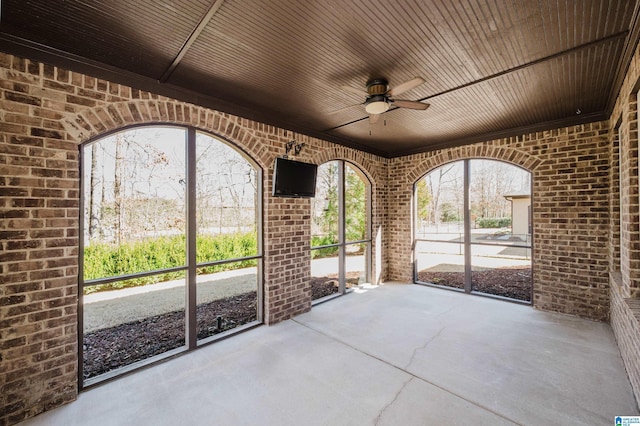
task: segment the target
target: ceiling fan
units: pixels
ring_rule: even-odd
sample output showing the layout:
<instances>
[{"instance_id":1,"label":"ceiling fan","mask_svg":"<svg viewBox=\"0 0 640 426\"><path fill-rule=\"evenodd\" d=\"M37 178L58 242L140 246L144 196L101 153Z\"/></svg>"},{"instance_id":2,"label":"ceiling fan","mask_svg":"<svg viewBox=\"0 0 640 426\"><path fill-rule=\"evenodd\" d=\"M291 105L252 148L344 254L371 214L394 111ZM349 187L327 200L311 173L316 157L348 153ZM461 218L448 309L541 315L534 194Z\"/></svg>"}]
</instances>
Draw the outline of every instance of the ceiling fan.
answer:
<instances>
[{"instance_id":1,"label":"ceiling fan","mask_svg":"<svg viewBox=\"0 0 640 426\"><path fill-rule=\"evenodd\" d=\"M352 93L366 96L365 101L361 104L365 104L365 109L369 116L370 123L373 124L377 122L381 114L389 110L392 105L401 108L405 108L417 110L425 110L431 105L417 101L403 100L393 98L395 96L410 90L424 83L424 79L420 77L416 77L389 89L388 81L384 78L375 78L368 81L366 85L366 91L355 89L349 86L342 86L343 89ZM344 108L334 112L342 111Z\"/></svg>"}]
</instances>

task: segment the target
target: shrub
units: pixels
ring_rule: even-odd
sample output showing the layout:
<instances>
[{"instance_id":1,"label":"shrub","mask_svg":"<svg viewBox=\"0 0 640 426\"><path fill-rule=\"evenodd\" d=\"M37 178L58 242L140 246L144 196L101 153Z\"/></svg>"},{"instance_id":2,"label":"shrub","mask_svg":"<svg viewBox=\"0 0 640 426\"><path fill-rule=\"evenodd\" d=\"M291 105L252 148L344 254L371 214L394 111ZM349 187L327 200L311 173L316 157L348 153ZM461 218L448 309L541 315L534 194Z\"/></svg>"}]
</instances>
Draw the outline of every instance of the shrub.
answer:
<instances>
[{"instance_id":1,"label":"shrub","mask_svg":"<svg viewBox=\"0 0 640 426\"><path fill-rule=\"evenodd\" d=\"M185 235L180 236L162 237L116 245L100 243L93 243L84 248L84 279L89 280L178 267L186 265L186 242ZM224 234L213 236L198 236L196 243L197 249L196 259L198 263L257 255L257 240L254 232L247 233ZM85 287L85 293L145 285L185 277L185 271L159 273L152 276L120 281L98 286ZM226 264L199 268L197 273L202 274L247 267L256 265L256 260L245 260Z\"/></svg>"},{"instance_id":2,"label":"shrub","mask_svg":"<svg viewBox=\"0 0 640 426\"><path fill-rule=\"evenodd\" d=\"M311 247L315 247L328 245L335 244L337 240L336 236L330 233L330 234L319 236L312 236L311 241ZM334 247L329 247L318 249L311 250L311 255L312 259L335 256L338 252L338 247L336 246Z\"/></svg>"},{"instance_id":3,"label":"shrub","mask_svg":"<svg viewBox=\"0 0 640 426\"><path fill-rule=\"evenodd\" d=\"M511 226L511 218L507 217L501 218L476 218L476 228L502 228Z\"/></svg>"}]
</instances>

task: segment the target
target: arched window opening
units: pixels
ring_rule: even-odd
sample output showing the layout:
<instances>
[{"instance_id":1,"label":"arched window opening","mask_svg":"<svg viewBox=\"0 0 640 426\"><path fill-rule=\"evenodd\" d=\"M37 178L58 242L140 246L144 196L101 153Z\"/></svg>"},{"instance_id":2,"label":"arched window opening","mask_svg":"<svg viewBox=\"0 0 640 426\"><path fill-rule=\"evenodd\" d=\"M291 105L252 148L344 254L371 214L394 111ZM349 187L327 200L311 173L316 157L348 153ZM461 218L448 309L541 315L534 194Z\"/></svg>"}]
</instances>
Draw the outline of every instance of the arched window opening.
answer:
<instances>
[{"instance_id":1,"label":"arched window opening","mask_svg":"<svg viewBox=\"0 0 640 426\"><path fill-rule=\"evenodd\" d=\"M532 241L531 174L516 166L494 160L474 159L454 162L438 167L416 182L414 189L415 244L414 249L414 282L516 300L528 303L532 302Z\"/></svg>"},{"instance_id":2,"label":"arched window opening","mask_svg":"<svg viewBox=\"0 0 640 426\"><path fill-rule=\"evenodd\" d=\"M371 183L358 167L342 160L334 160L318 166L316 196L312 201L312 233L311 250L312 262L311 267L312 299L317 302L326 300L332 296L342 294L354 287L370 280L371 250Z\"/></svg>"},{"instance_id":3,"label":"arched window opening","mask_svg":"<svg viewBox=\"0 0 640 426\"><path fill-rule=\"evenodd\" d=\"M191 128L155 126L136 128L116 133L85 144L82 148L82 240L80 256L82 294L80 303L81 349L80 384L86 386L123 372L198 346L262 321L260 216L261 170L249 159L229 144Z\"/></svg>"}]
</instances>

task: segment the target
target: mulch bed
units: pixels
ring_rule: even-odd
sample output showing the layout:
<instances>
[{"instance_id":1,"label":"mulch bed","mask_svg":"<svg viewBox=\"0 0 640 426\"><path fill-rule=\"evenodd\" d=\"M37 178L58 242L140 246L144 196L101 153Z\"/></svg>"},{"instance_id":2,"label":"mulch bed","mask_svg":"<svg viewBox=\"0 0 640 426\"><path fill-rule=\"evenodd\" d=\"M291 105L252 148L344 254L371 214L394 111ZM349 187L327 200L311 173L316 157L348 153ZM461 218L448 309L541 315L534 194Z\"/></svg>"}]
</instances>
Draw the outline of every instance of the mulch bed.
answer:
<instances>
[{"instance_id":1,"label":"mulch bed","mask_svg":"<svg viewBox=\"0 0 640 426\"><path fill-rule=\"evenodd\" d=\"M311 285L312 301L338 292L337 279L329 279L326 277L311 277Z\"/></svg>"},{"instance_id":2,"label":"mulch bed","mask_svg":"<svg viewBox=\"0 0 640 426\"><path fill-rule=\"evenodd\" d=\"M532 281L531 276L531 268L497 268L483 271L473 271L472 276L474 291L530 302L531 300ZM418 274L418 281L462 289L464 288L464 272L440 272L420 271Z\"/></svg>"},{"instance_id":3,"label":"mulch bed","mask_svg":"<svg viewBox=\"0 0 640 426\"><path fill-rule=\"evenodd\" d=\"M338 277L331 275L333 276L317 277L311 277L311 286L312 300L315 300L339 292L338 283ZM359 272L347 272L346 277L346 288L350 288L358 285L360 274Z\"/></svg>"},{"instance_id":4,"label":"mulch bed","mask_svg":"<svg viewBox=\"0 0 640 426\"><path fill-rule=\"evenodd\" d=\"M180 310L88 333L84 335L83 348L84 378L87 379L182 346L185 344L185 310ZM200 305L196 309L198 339L202 339L256 320L256 292L254 291Z\"/></svg>"}]
</instances>

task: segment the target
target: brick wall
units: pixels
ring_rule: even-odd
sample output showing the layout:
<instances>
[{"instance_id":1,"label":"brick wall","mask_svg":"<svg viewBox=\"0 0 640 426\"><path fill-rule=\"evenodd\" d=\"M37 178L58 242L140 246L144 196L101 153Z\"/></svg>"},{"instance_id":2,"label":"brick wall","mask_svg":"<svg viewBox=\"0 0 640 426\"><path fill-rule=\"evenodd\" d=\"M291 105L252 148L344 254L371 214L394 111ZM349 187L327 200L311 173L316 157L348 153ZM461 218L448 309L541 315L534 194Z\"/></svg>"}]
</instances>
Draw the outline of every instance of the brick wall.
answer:
<instances>
[{"instance_id":1,"label":"brick wall","mask_svg":"<svg viewBox=\"0 0 640 426\"><path fill-rule=\"evenodd\" d=\"M609 160L610 165L609 178L609 197L608 195L610 217L609 224L609 248L608 252L609 262L609 268L612 273L620 273L620 178L620 149L619 130L614 128L611 133L610 137Z\"/></svg>"},{"instance_id":2,"label":"brick wall","mask_svg":"<svg viewBox=\"0 0 640 426\"><path fill-rule=\"evenodd\" d=\"M412 280L411 225L411 204L413 184L425 174L443 164L453 161L470 158L484 158L505 161L522 167L533 174L533 230L534 306L539 309L571 314L599 320L608 320L609 306L608 273L608 237L609 215L608 203L609 181L609 122L599 122L454 148L393 159L389 166L389 220L387 240L390 247L388 256L389 279L404 281Z\"/></svg>"},{"instance_id":3,"label":"brick wall","mask_svg":"<svg viewBox=\"0 0 640 426\"><path fill-rule=\"evenodd\" d=\"M269 265L265 270L265 316L267 323L272 324L311 309L311 289L309 284L310 270L310 201L306 199L297 199L268 197L264 224L265 234L265 254L269 253L265 260ZM266 187L271 188L272 173L269 173Z\"/></svg>"},{"instance_id":4,"label":"brick wall","mask_svg":"<svg viewBox=\"0 0 640 426\"><path fill-rule=\"evenodd\" d=\"M640 345L640 299L624 297L621 277L617 276L611 280L611 324L615 334L619 349L623 359L625 366L636 400L640 402L640 359L638 356Z\"/></svg>"},{"instance_id":5,"label":"brick wall","mask_svg":"<svg viewBox=\"0 0 640 426\"><path fill-rule=\"evenodd\" d=\"M0 424L12 424L74 399L77 394L77 341L79 181L78 145L113 130L142 123L167 123L195 127L226 139L248 154L263 169L264 259L264 319L269 325L310 309L310 201L271 198L271 177L276 156L284 154L286 143L293 139L306 145L298 159L318 163L339 158L350 161L362 169L372 182L374 238L379 244L374 249L374 275L382 280L384 272L381 237L384 220L381 214L386 185L386 159L280 129L159 96L70 71L0 53Z\"/></svg>"},{"instance_id":6,"label":"brick wall","mask_svg":"<svg viewBox=\"0 0 640 426\"><path fill-rule=\"evenodd\" d=\"M612 265L610 275L611 306L611 324L635 394L636 400L640 401L640 327L640 212L638 170L638 92L640 88L640 48L637 48L617 99L609 124L612 132L616 129L619 136L620 154L618 167L611 170L612 180L618 179L618 185L613 184L612 193L611 214L612 220L611 259ZM616 165L616 158L612 158L612 165ZM616 243L620 249L615 250Z\"/></svg>"},{"instance_id":7,"label":"brick wall","mask_svg":"<svg viewBox=\"0 0 640 426\"><path fill-rule=\"evenodd\" d=\"M25 417L74 399L76 395L77 341L76 325L77 293L78 198L78 152L76 144L69 142L59 120L61 116L57 100L40 96L47 90L42 83L44 71L42 65L6 56L0 56L1 111L0 128L0 340L0 423L13 423ZM56 73L49 69L50 85L65 77L63 72ZM63 92L56 92L56 99L66 96Z\"/></svg>"}]
</instances>

